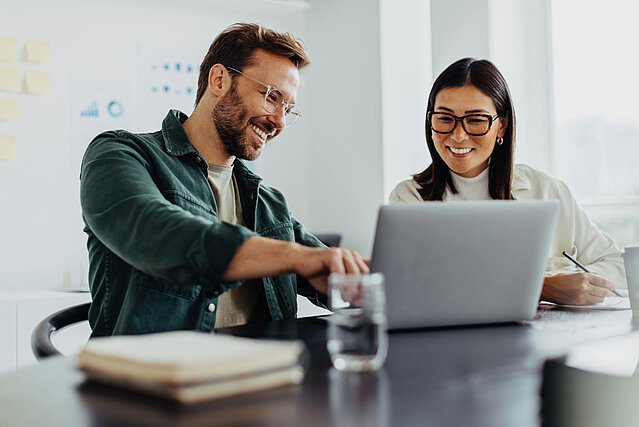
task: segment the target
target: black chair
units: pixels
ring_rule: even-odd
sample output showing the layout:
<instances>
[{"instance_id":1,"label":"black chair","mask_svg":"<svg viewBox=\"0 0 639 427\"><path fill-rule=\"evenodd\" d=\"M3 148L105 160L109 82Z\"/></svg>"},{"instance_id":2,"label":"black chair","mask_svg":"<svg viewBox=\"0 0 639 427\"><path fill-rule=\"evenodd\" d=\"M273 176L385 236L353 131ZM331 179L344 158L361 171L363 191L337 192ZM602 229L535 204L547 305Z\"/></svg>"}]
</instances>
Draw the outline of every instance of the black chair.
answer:
<instances>
[{"instance_id":1,"label":"black chair","mask_svg":"<svg viewBox=\"0 0 639 427\"><path fill-rule=\"evenodd\" d=\"M327 246L330 247L339 247L342 238L342 234L330 233L321 233L319 234L314 234L319 240Z\"/></svg>"},{"instance_id":2,"label":"black chair","mask_svg":"<svg viewBox=\"0 0 639 427\"><path fill-rule=\"evenodd\" d=\"M51 340L52 334L64 328L87 320L89 308L91 303L83 303L83 304L72 306L58 311L39 322L33 331L31 337L31 344L32 350L37 360L41 360L49 357L63 355L53 344Z\"/></svg>"}]
</instances>

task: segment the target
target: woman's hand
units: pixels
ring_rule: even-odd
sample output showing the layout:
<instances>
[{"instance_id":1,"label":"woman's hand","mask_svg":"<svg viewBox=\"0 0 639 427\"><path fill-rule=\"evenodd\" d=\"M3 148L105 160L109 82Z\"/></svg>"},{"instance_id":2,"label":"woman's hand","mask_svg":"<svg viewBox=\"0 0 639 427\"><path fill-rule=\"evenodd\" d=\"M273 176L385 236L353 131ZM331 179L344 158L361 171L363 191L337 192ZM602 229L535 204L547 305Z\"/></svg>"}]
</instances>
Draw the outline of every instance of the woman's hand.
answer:
<instances>
[{"instance_id":1,"label":"woman's hand","mask_svg":"<svg viewBox=\"0 0 639 427\"><path fill-rule=\"evenodd\" d=\"M599 303L603 301L605 297L612 295L611 291L614 289L614 285L604 278L592 273L577 272L573 273L562 273L545 276L542 290L541 299L547 301L560 304L581 305L589 305Z\"/></svg>"}]
</instances>

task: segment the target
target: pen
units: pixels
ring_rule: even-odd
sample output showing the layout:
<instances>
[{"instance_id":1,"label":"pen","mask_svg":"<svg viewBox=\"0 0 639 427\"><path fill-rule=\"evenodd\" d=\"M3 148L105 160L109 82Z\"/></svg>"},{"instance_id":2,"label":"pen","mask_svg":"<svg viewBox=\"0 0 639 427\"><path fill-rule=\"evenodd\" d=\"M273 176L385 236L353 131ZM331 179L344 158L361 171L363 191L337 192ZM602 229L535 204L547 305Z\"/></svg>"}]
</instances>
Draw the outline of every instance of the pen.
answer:
<instances>
[{"instance_id":1,"label":"pen","mask_svg":"<svg viewBox=\"0 0 639 427\"><path fill-rule=\"evenodd\" d=\"M579 268L585 272L590 274L590 271L583 265L574 258L564 251L562 251L562 255L564 256L577 266ZM620 293L613 289L614 290L611 290L615 295L619 297L623 297Z\"/></svg>"}]
</instances>

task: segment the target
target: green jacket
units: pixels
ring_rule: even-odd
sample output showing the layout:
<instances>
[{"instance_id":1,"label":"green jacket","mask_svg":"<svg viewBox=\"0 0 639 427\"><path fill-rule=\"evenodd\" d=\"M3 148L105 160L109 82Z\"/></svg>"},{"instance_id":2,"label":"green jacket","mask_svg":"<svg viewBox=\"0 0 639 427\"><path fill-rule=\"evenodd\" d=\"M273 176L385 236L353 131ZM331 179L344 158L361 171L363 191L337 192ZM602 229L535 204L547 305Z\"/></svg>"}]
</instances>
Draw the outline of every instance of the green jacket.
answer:
<instances>
[{"instance_id":1,"label":"green jacket","mask_svg":"<svg viewBox=\"0 0 639 427\"><path fill-rule=\"evenodd\" d=\"M217 220L215 200L207 179L207 164L190 142L181 124L188 118L182 112L171 110L164 120L161 132L134 134L121 130L105 132L95 138L88 147L82 163L81 176L81 202L89 255L89 280L93 301L89 313L89 320L94 336L121 334L136 334L173 330L210 330L214 327L218 295L231 288L239 286L240 282L221 282L220 277L244 240L256 235L295 242L308 246L322 246L321 242L292 217L284 197L279 191L261 184L261 179L247 168L241 160L235 160L234 171L247 227L228 224ZM326 300L303 279L292 274L263 278L262 310L269 319L295 318L297 309L296 293L307 296L319 304Z\"/></svg>"}]
</instances>

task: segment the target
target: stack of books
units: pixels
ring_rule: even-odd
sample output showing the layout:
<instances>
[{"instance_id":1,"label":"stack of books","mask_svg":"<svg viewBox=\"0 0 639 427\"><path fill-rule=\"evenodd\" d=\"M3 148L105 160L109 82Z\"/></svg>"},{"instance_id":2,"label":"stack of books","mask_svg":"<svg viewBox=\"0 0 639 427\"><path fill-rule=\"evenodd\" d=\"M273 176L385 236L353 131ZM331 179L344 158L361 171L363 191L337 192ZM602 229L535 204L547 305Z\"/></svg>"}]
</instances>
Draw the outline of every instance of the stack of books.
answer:
<instances>
[{"instance_id":1,"label":"stack of books","mask_svg":"<svg viewBox=\"0 0 639 427\"><path fill-rule=\"evenodd\" d=\"M301 342L268 341L187 331L177 331L144 335L92 338L78 356L78 366L90 379L157 395L184 403L192 403L260 391L292 384L298 384L302 381L304 373L299 361L303 346Z\"/></svg>"}]
</instances>

